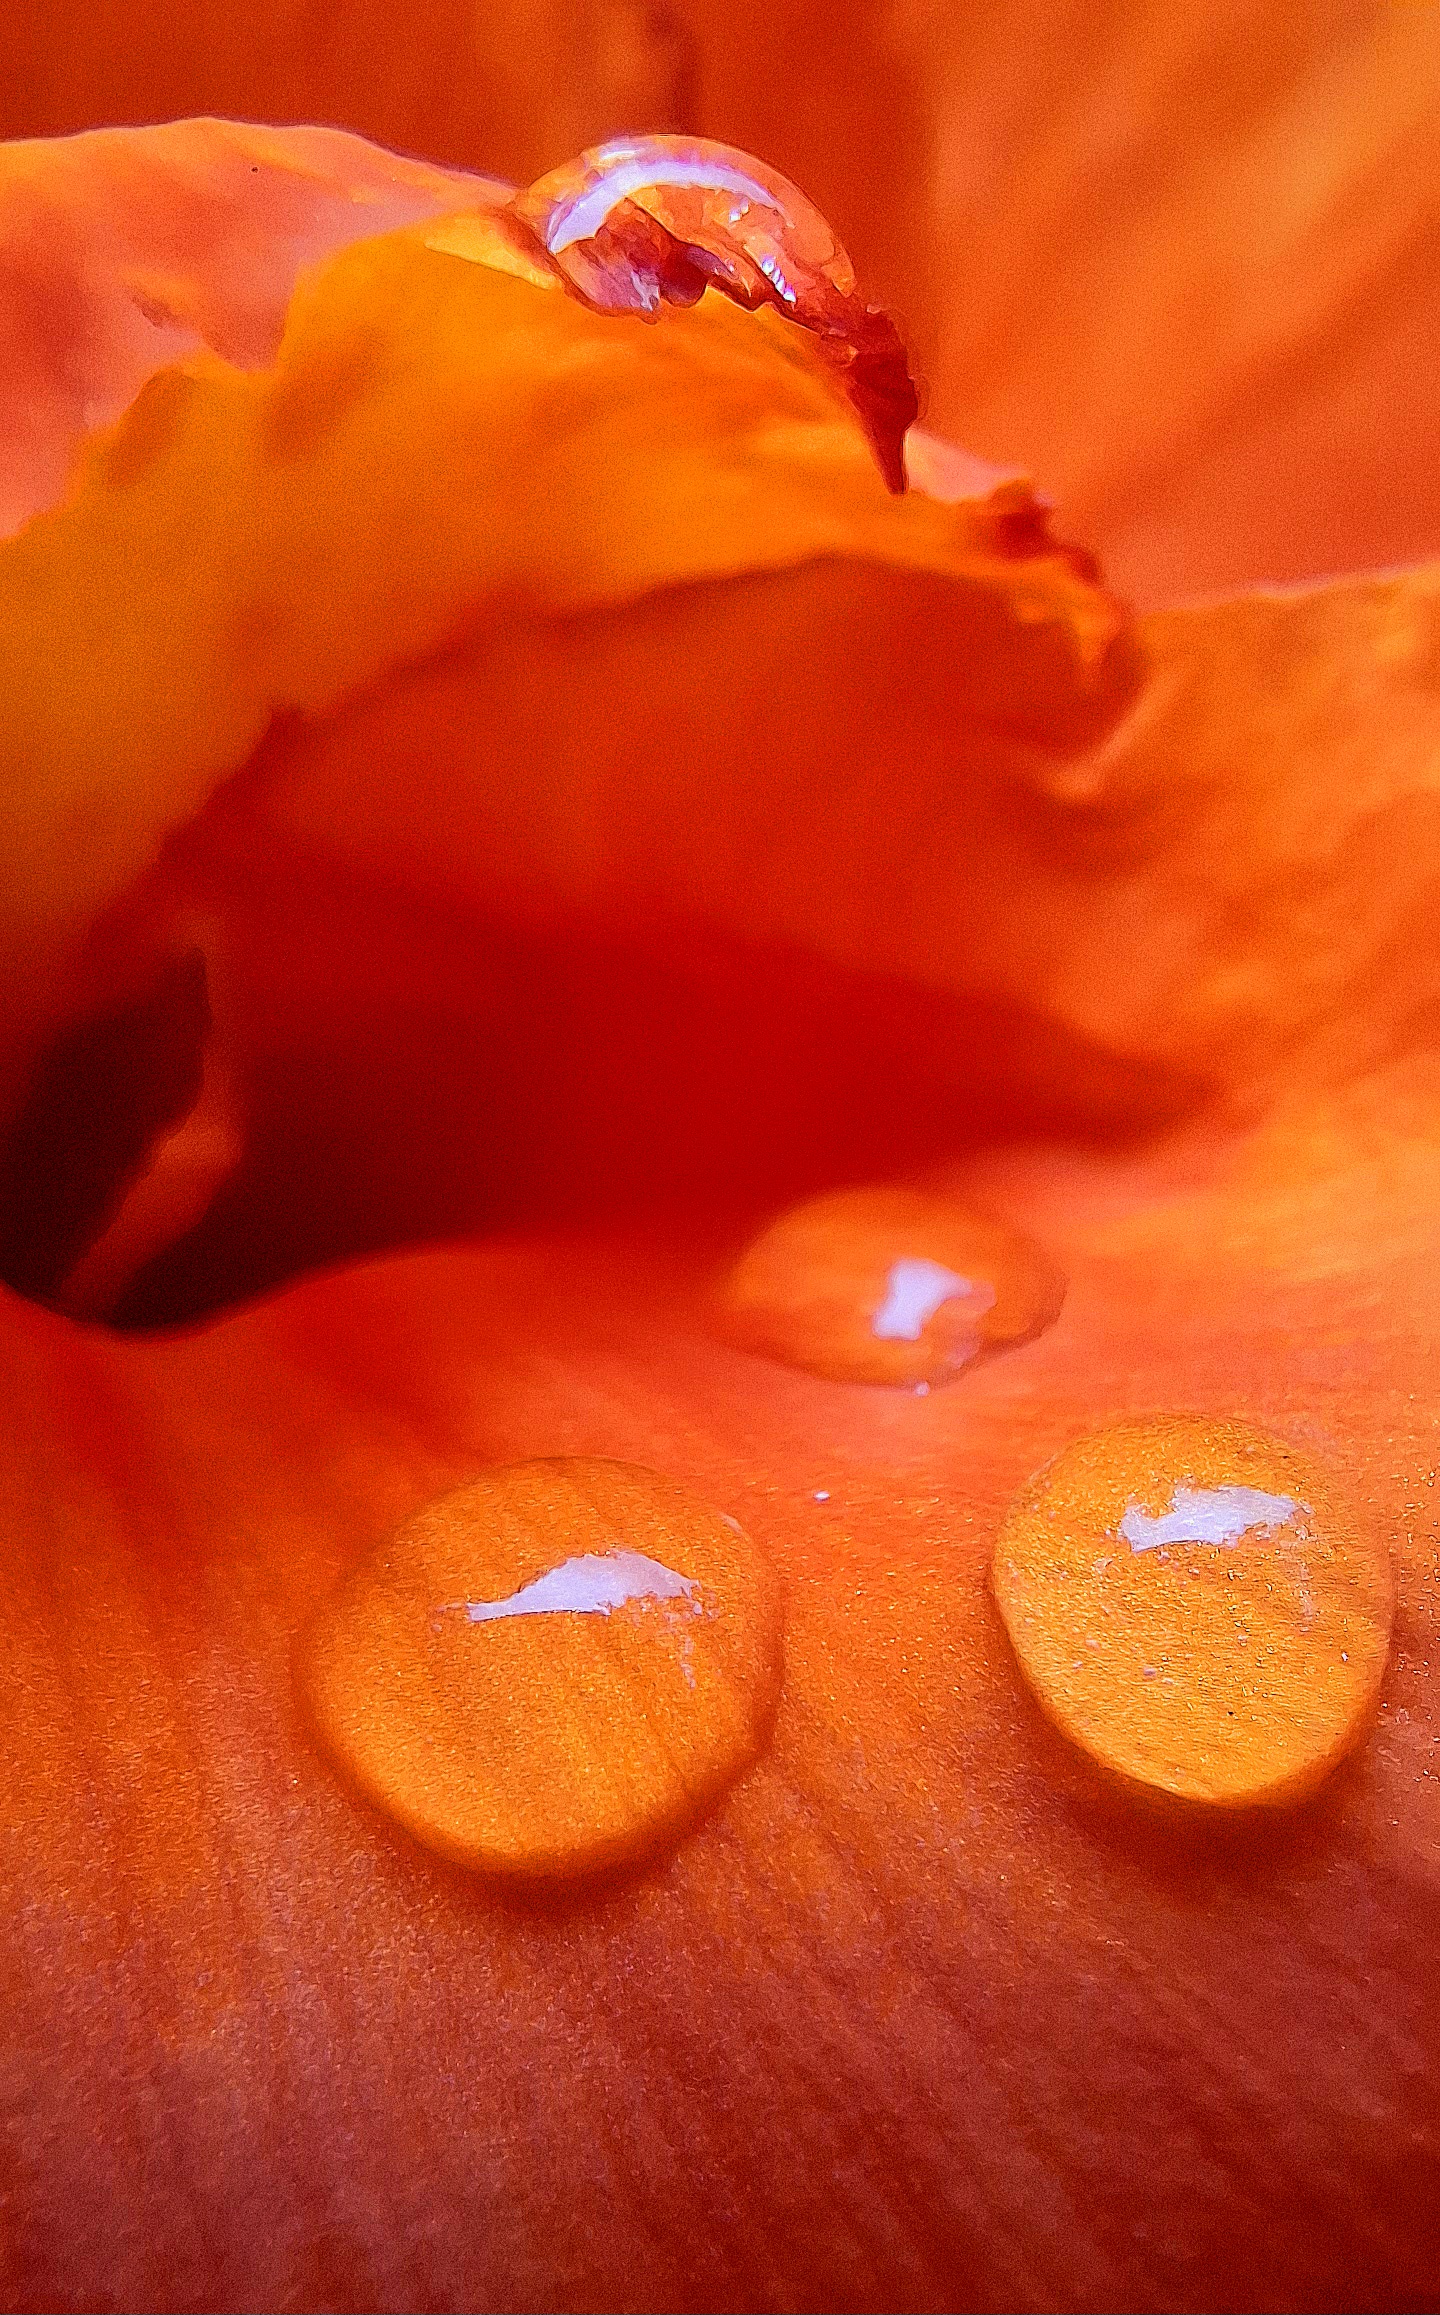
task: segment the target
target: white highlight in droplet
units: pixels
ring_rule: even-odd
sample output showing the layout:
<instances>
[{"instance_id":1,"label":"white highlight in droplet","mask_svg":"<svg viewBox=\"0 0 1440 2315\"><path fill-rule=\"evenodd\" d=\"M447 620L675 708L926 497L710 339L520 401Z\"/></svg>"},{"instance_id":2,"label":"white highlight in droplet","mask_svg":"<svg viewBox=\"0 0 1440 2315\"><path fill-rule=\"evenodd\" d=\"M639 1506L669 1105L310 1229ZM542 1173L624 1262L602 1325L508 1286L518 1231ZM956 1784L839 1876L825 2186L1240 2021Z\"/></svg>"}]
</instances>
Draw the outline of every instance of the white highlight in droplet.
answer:
<instances>
[{"instance_id":1,"label":"white highlight in droplet","mask_svg":"<svg viewBox=\"0 0 1440 2315\"><path fill-rule=\"evenodd\" d=\"M886 1280L885 1297L872 1318L872 1334L881 1339L918 1341L925 1325L944 1302L961 1296L975 1301L977 1315L993 1306L996 1294L988 1284L974 1282L925 1257L902 1257L891 1266Z\"/></svg>"},{"instance_id":2,"label":"white highlight in droplet","mask_svg":"<svg viewBox=\"0 0 1440 2315\"><path fill-rule=\"evenodd\" d=\"M591 237L618 203L633 193L663 186L730 192L783 216L776 199L740 170L716 159L668 157L617 141L604 149L604 166L596 182L554 220L544 236L551 254L557 255L577 241Z\"/></svg>"},{"instance_id":3,"label":"white highlight in droplet","mask_svg":"<svg viewBox=\"0 0 1440 2315\"><path fill-rule=\"evenodd\" d=\"M585 1554L568 1559L503 1600L450 1603L473 1623L521 1615L565 1613L608 1615L612 1609L636 1599L689 1598L694 1612L700 1612L700 1602L692 1597L698 1587L695 1579L688 1578L640 1553L621 1550L607 1555Z\"/></svg>"},{"instance_id":4,"label":"white highlight in droplet","mask_svg":"<svg viewBox=\"0 0 1440 2315\"><path fill-rule=\"evenodd\" d=\"M1297 1512L1309 1509L1292 1498L1238 1485L1226 1485L1210 1488L1174 1487L1169 1512L1153 1517L1136 1504L1129 1507L1119 1524L1118 1534L1137 1552L1169 1545L1201 1543L1231 1546L1252 1529L1269 1532L1290 1522Z\"/></svg>"}]
</instances>

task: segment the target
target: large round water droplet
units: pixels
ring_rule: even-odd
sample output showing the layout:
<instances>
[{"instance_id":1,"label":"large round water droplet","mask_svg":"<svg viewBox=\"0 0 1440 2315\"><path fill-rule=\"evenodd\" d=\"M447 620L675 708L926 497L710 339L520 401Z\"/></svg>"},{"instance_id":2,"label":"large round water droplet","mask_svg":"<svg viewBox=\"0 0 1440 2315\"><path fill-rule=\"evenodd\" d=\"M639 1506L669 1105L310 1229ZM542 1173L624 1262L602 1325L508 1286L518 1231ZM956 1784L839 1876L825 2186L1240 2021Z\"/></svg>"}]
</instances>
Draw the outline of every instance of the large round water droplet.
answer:
<instances>
[{"instance_id":1,"label":"large round water droplet","mask_svg":"<svg viewBox=\"0 0 1440 2315\"><path fill-rule=\"evenodd\" d=\"M1233 1806L1288 1802L1312 1791L1365 1731L1382 1677L1394 1614L1389 1549L1321 1464L1287 1445L1241 1423L1174 1418L1121 1424L1072 1444L1034 1478L1010 1507L995 1548L993 1590L1026 1677L1047 1714L1093 1759L1131 1785L1194 1802Z\"/></svg>"},{"instance_id":2,"label":"large round water droplet","mask_svg":"<svg viewBox=\"0 0 1440 2315\"><path fill-rule=\"evenodd\" d=\"M630 1464L558 1458L499 1469L425 1507L351 1574L302 1639L297 1660L301 1697L319 1741L350 1780L419 1839L464 1865L507 1875L538 1877L592 1872L630 1863L687 1829L754 1758L765 1741L781 1681L780 1606L776 1580L740 1528L671 1480Z\"/></svg>"},{"instance_id":3,"label":"large round water droplet","mask_svg":"<svg viewBox=\"0 0 1440 2315\"><path fill-rule=\"evenodd\" d=\"M830 1379L909 1386L945 1381L982 1354L1028 1340L1055 1320L1064 1297L1064 1277L1043 1250L1008 1226L918 1186L893 1185L838 1191L795 1207L772 1222L735 1263L720 1291L721 1322L732 1340Z\"/></svg>"}]
</instances>

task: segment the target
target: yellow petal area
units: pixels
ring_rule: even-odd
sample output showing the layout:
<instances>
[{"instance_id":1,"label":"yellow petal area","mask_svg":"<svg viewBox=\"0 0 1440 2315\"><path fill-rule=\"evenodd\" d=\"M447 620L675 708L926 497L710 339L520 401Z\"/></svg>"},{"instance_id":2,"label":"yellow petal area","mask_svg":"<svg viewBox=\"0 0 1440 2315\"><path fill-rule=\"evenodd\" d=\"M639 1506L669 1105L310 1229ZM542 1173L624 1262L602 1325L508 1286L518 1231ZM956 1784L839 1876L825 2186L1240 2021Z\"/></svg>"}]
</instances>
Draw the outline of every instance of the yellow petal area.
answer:
<instances>
[{"instance_id":1,"label":"yellow petal area","mask_svg":"<svg viewBox=\"0 0 1440 2315\"><path fill-rule=\"evenodd\" d=\"M1386 1539L1348 1500L1344 1482L1303 1452L1240 1423L1164 1419L1115 1425L1066 1448L1015 1498L997 1540L992 1570L995 1595L1025 1676L1048 1715L1100 1766L1133 1787L1191 1802L1227 1806L1289 1802L1312 1792L1365 1731L1378 1697L1394 1611L1393 1578Z\"/></svg>"},{"instance_id":2,"label":"yellow petal area","mask_svg":"<svg viewBox=\"0 0 1440 2315\"><path fill-rule=\"evenodd\" d=\"M203 351L150 380L125 418L82 456L68 498L0 548L0 678L7 700L0 766L0 848L23 866L0 923L0 970L52 968L66 941L151 858L167 830L192 814L218 780L246 760L276 716L316 717L469 629L501 634L516 617L576 616L678 585L832 560L924 575L945 601L935 648L961 658L960 704L989 719L1033 715L1036 696L1059 699L1061 722L1106 725L1133 679L1116 606L1057 552L1016 552L1004 529L1015 508L888 497L859 431L809 347L778 317L744 314L714 297L653 327L592 315L519 256L502 223L476 217L448 230L427 224L351 246L300 289L274 366L244 373Z\"/></svg>"},{"instance_id":3,"label":"yellow petal area","mask_svg":"<svg viewBox=\"0 0 1440 2315\"><path fill-rule=\"evenodd\" d=\"M206 347L243 368L273 363L298 275L358 239L463 208L498 208L509 196L509 186L407 158L336 130L204 118L0 146L0 537L61 496L71 461L86 432L118 419L150 376Z\"/></svg>"},{"instance_id":4,"label":"yellow petal area","mask_svg":"<svg viewBox=\"0 0 1440 2315\"><path fill-rule=\"evenodd\" d=\"M346 1776L425 1844L465 1865L513 1877L571 1875L631 1864L694 1822L759 1751L772 1719L781 1679L779 1586L739 1526L660 1474L607 1460L560 1458L500 1469L422 1509L353 1573L307 1634L298 1659L301 1691L316 1732Z\"/></svg>"}]
</instances>

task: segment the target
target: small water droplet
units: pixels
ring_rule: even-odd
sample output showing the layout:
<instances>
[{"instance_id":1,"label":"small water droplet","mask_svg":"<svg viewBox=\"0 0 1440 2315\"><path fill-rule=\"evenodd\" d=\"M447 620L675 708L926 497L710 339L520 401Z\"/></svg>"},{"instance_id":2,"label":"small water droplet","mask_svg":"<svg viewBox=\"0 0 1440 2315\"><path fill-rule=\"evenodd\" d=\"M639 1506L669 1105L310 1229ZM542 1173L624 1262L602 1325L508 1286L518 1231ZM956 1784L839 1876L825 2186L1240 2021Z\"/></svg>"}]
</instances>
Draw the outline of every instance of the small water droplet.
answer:
<instances>
[{"instance_id":1,"label":"small water droplet","mask_svg":"<svg viewBox=\"0 0 1440 2315\"><path fill-rule=\"evenodd\" d=\"M1007 1225L922 1188L901 1184L833 1192L784 1212L753 1240L721 1284L718 1307L725 1332L744 1346L833 1380L889 1384L924 1394L984 1354L1029 1340L1054 1321L1063 1302L1064 1278L1044 1251Z\"/></svg>"},{"instance_id":2,"label":"small water droplet","mask_svg":"<svg viewBox=\"0 0 1440 2315\"><path fill-rule=\"evenodd\" d=\"M352 1572L302 1637L297 1658L299 1691L318 1739L346 1778L426 1844L468 1867L525 1878L582 1874L632 1863L685 1831L756 1756L765 1740L781 1681L780 1603L775 1579L740 1527L671 1480L631 1465L560 1457L496 1470L421 1509Z\"/></svg>"},{"instance_id":3,"label":"small water droplet","mask_svg":"<svg viewBox=\"0 0 1440 2315\"><path fill-rule=\"evenodd\" d=\"M1048 1714L1088 1755L1129 1784L1192 1801L1229 1806L1284 1803L1312 1791L1366 1730L1377 1699L1394 1615L1389 1549L1335 1476L1302 1452L1241 1423L1165 1418L1117 1425L1072 1444L1020 1491L1003 1522L991 1571L995 1595L1025 1677ZM1077 1639L1104 1619L1106 1649L1077 1656Z\"/></svg>"}]
</instances>

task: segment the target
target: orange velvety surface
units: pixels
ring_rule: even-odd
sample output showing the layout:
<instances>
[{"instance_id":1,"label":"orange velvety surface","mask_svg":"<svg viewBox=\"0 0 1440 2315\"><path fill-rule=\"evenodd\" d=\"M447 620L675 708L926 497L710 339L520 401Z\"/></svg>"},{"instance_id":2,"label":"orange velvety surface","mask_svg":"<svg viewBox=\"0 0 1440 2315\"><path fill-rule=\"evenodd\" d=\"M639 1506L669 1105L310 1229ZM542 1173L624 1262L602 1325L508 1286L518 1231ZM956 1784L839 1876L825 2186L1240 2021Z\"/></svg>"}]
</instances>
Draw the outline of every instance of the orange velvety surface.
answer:
<instances>
[{"instance_id":1,"label":"orange velvety surface","mask_svg":"<svg viewBox=\"0 0 1440 2315\"><path fill-rule=\"evenodd\" d=\"M1439 1989L1430 1948L1440 1866L1431 1669L1436 1614L1437 974L1440 574L1425 569L1133 618L1018 483L912 436L910 492L890 495L853 412L804 333L711 296L653 323L591 312L505 224L506 191L326 134L194 123L0 151L8 538L0 546L0 952L9 1151L0 1163L4 1370L4 2305L18 2309L1415 2309L1440 2305ZM707 1566L758 1602L750 1712L682 1829L670 1789L591 1878L473 1872L403 1831L318 1740L295 1649L356 1569L388 1600L387 1537L493 1467L560 1456L636 1465L705 1505ZM1005 1511L1041 1465L1088 1431L1151 1414L1242 1420L1320 1467L1389 1556L1395 1611L1388 1661L1346 1758L1297 1806L1173 1809L1117 1783L1035 1703L990 1586ZM743 1346L720 1319L716 1283L777 1210L836 1185L900 1179L1022 1235L1069 1284L1054 1323L922 1390L838 1379Z\"/></svg>"}]
</instances>

